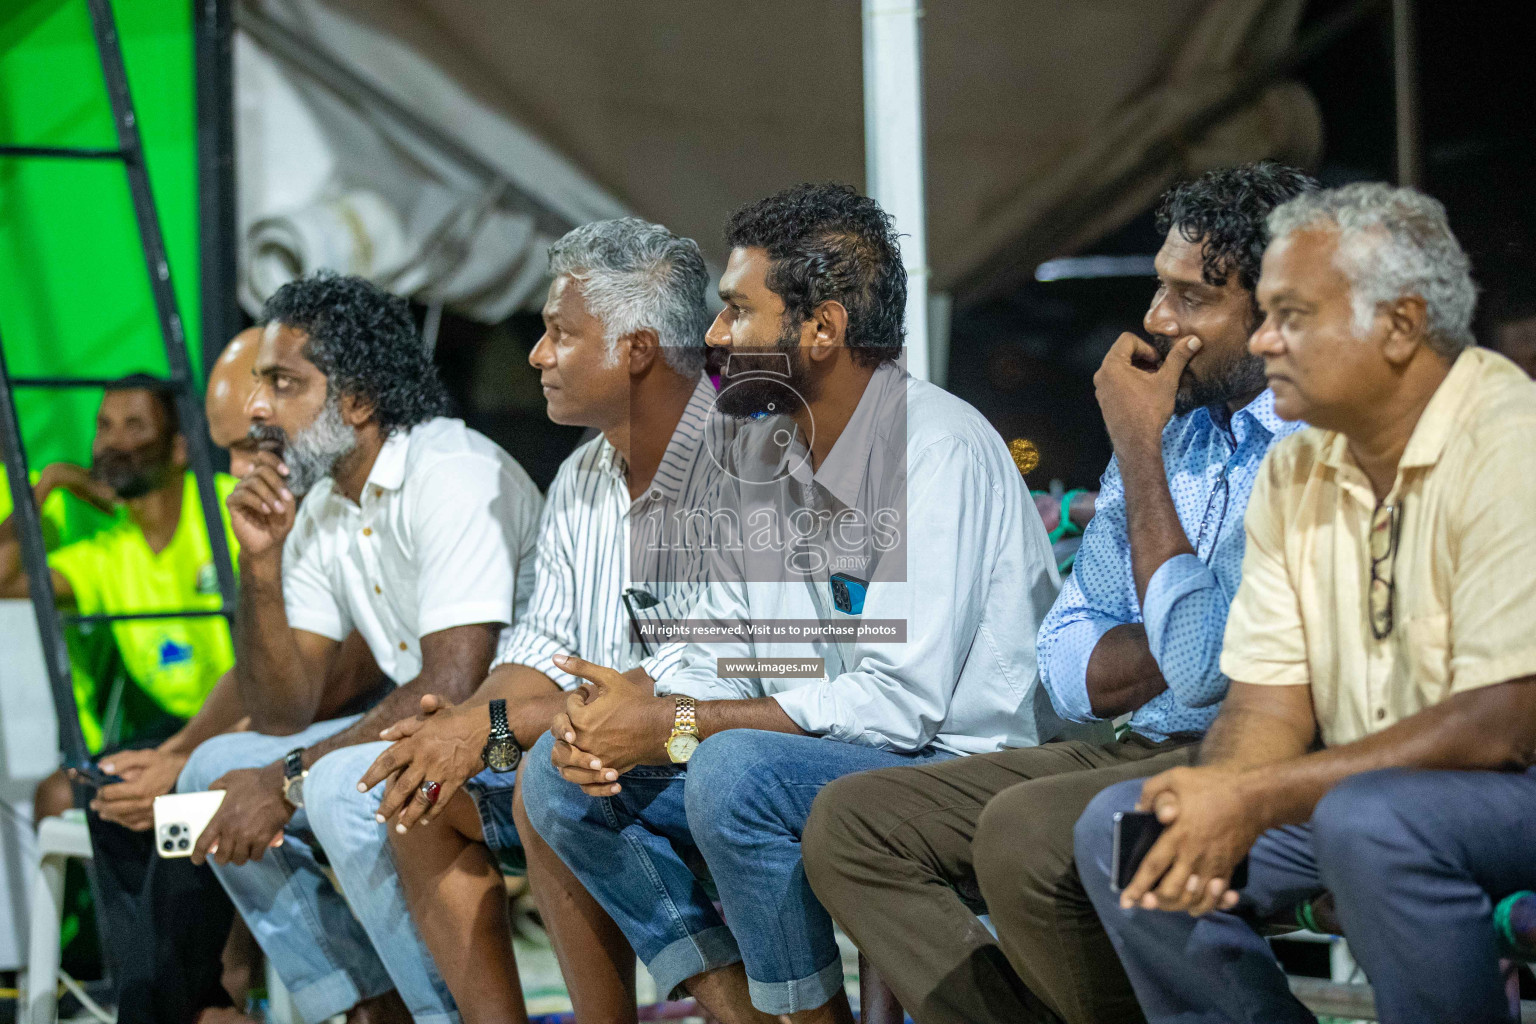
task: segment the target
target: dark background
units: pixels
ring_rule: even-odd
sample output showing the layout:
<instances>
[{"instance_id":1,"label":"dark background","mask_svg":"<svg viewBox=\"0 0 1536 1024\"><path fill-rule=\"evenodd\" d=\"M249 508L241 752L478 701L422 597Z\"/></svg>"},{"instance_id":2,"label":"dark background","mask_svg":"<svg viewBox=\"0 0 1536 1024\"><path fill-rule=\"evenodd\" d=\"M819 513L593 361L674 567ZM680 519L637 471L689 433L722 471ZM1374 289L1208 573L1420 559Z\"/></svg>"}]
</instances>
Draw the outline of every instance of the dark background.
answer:
<instances>
[{"instance_id":1,"label":"dark background","mask_svg":"<svg viewBox=\"0 0 1536 1024\"><path fill-rule=\"evenodd\" d=\"M1421 0L1416 6L1423 186L1447 205L1453 227L1471 255L1478 284L1489 294L1528 284L1536 220L1536 109L1536 90L1531 83L1536 58L1536 16L1530 3L1494 4ZM1153 290L1151 277L1025 283L1008 297L956 312L951 335L947 388L979 408L1006 438L1028 437L1043 455L1029 482L1038 489L1057 478L1069 487L1094 487L1110 453L1090 381L1105 351L1121 331L1138 327ZM549 424L527 355L542 330L537 315L520 314L491 329L445 315L437 353L445 378L465 420L504 446L544 488L582 432ZM1393 180L1396 171L1391 22L1385 7L1295 74L1310 88L1322 111L1325 143L1322 165L1312 170L1329 186L1357 180ZM1090 253L1152 255L1160 244L1150 210L1092 248ZM1304 16L1299 36L1346 6L1350 0L1312 0Z\"/></svg>"}]
</instances>

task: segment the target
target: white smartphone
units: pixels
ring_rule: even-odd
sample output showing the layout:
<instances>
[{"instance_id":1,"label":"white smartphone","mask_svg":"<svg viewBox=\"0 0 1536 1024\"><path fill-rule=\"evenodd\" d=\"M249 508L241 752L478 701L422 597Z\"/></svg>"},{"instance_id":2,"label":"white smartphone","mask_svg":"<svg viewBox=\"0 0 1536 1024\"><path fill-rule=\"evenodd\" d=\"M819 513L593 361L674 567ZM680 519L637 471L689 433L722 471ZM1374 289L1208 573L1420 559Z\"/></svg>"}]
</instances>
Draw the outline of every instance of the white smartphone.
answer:
<instances>
[{"instance_id":1,"label":"white smartphone","mask_svg":"<svg viewBox=\"0 0 1536 1024\"><path fill-rule=\"evenodd\" d=\"M189 857L198 838L222 803L226 791L216 790L181 794L170 794L156 797L153 802L155 841L157 853L164 858Z\"/></svg>"}]
</instances>

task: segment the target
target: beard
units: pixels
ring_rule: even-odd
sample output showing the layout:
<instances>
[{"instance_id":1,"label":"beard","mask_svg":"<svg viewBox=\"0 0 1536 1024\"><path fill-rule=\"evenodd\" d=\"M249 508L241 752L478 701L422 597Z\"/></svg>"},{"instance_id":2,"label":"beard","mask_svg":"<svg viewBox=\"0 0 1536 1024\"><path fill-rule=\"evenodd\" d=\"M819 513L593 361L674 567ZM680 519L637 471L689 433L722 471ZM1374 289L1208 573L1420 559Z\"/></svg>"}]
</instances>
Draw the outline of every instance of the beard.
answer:
<instances>
[{"instance_id":1,"label":"beard","mask_svg":"<svg viewBox=\"0 0 1536 1024\"><path fill-rule=\"evenodd\" d=\"M775 345L766 349L732 349L721 377L721 387L716 405L720 412L738 419L754 419L771 414L786 414L814 398L808 364L800 348L798 325L786 326ZM734 373L728 373L733 359L739 368ZM783 372L787 361L788 375Z\"/></svg>"},{"instance_id":2,"label":"beard","mask_svg":"<svg viewBox=\"0 0 1536 1024\"><path fill-rule=\"evenodd\" d=\"M91 475L112 489L118 498L125 501L140 498L166 485L173 475L173 440L168 437L136 449L107 449L93 456Z\"/></svg>"},{"instance_id":3,"label":"beard","mask_svg":"<svg viewBox=\"0 0 1536 1024\"><path fill-rule=\"evenodd\" d=\"M332 475L337 464L357 448L356 432L342 417L338 396L329 397L315 420L290 438L282 428L268 424L253 424L249 435L262 449L278 453L290 471L285 485L294 495L302 497L323 479Z\"/></svg>"},{"instance_id":4,"label":"beard","mask_svg":"<svg viewBox=\"0 0 1536 1024\"><path fill-rule=\"evenodd\" d=\"M1175 399L1174 416L1183 416L1198 408L1225 404L1235 399L1261 391L1267 384L1263 359L1248 352L1245 346L1237 355L1218 365L1208 368L1205 377L1196 377L1188 368L1183 373ZM1153 334L1148 336L1148 340L1161 357L1166 357L1176 338Z\"/></svg>"}]
</instances>

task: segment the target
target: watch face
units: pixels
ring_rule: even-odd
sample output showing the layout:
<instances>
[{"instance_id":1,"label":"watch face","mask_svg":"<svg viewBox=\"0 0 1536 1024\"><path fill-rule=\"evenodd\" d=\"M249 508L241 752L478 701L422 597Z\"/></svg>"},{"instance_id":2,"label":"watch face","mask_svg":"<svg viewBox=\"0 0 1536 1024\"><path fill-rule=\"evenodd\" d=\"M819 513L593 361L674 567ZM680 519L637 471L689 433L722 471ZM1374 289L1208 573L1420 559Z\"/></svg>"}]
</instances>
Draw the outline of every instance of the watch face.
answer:
<instances>
[{"instance_id":1,"label":"watch face","mask_svg":"<svg viewBox=\"0 0 1536 1024\"><path fill-rule=\"evenodd\" d=\"M684 763L688 762L700 743L699 737L691 733L678 733L671 736L667 743L667 752L673 763Z\"/></svg>"},{"instance_id":2,"label":"watch face","mask_svg":"<svg viewBox=\"0 0 1536 1024\"><path fill-rule=\"evenodd\" d=\"M288 803L296 808L303 808L303 790L304 775L285 779L283 794Z\"/></svg>"},{"instance_id":3,"label":"watch face","mask_svg":"<svg viewBox=\"0 0 1536 1024\"><path fill-rule=\"evenodd\" d=\"M492 739L487 745L485 752L486 765L492 772L503 773L513 771L518 767L523 753L513 739Z\"/></svg>"}]
</instances>

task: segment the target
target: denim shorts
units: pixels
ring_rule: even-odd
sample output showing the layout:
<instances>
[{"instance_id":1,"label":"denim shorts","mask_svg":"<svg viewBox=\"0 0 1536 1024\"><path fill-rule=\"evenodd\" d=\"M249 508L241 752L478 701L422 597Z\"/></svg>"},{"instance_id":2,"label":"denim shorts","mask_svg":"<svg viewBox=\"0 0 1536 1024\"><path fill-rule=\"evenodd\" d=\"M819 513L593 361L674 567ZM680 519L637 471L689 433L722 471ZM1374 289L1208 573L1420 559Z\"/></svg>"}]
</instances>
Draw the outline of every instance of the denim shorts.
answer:
<instances>
[{"instance_id":1,"label":"denim shorts","mask_svg":"<svg viewBox=\"0 0 1536 1024\"><path fill-rule=\"evenodd\" d=\"M486 769L466 781L464 788L475 802L486 844L496 856L503 873L521 875L526 872L526 862L522 845L514 823L512 804L516 772L497 773Z\"/></svg>"}]
</instances>

